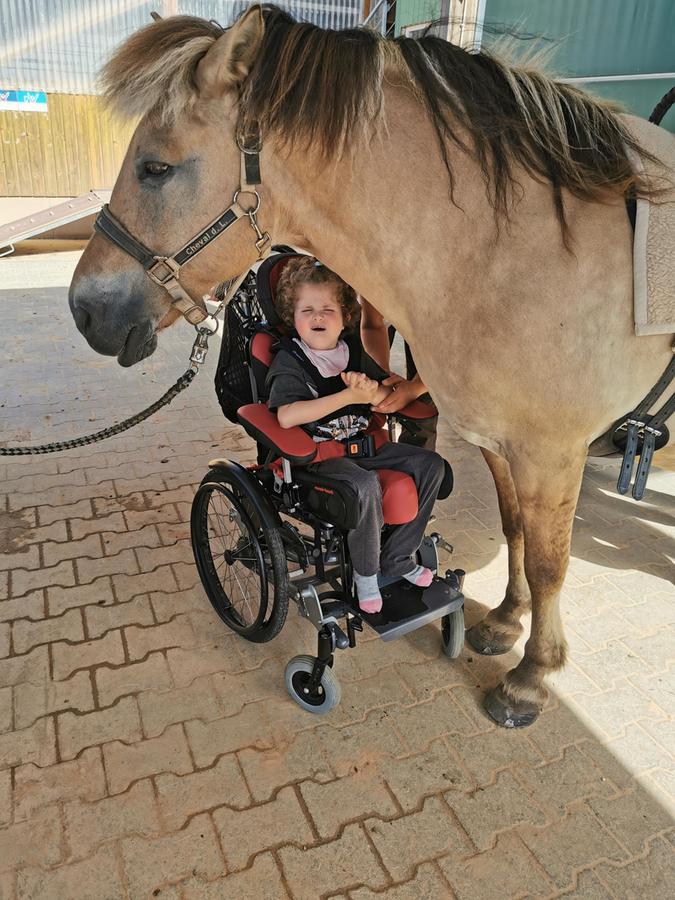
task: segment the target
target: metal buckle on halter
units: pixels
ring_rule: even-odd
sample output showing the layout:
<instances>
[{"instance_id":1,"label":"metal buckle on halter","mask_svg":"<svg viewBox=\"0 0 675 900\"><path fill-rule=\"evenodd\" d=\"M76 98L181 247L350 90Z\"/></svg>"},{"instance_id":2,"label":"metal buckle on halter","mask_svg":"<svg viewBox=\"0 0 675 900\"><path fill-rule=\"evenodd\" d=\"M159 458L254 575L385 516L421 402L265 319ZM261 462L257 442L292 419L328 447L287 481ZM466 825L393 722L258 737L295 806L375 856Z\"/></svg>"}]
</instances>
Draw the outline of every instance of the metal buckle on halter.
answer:
<instances>
[{"instance_id":1,"label":"metal buckle on halter","mask_svg":"<svg viewBox=\"0 0 675 900\"><path fill-rule=\"evenodd\" d=\"M173 258L158 256L154 256L155 262L146 271L147 275L158 285L163 286L172 278L179 279L180 267ZM164 272L159 271L164 267Z\"/></svg>"}]
</instances>

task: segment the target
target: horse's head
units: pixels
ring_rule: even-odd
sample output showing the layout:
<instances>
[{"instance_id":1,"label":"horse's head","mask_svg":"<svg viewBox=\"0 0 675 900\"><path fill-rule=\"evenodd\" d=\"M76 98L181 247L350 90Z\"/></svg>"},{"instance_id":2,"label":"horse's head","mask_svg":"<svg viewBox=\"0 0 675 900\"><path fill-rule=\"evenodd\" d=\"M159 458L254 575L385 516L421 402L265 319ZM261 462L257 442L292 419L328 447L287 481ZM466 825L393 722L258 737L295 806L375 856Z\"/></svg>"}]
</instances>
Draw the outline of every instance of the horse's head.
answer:
<instances>
[{"instance_id":1,"label":"horse's head","mask_svg":"<svg viewBox=\"0 0 675 900\"><path fill-rule=\"evenodd\" d=\"M110 203L110 214L126 233L158 256L172 257L228 208L240 183L240 152L237 142L238 93L259 48L264 23L257 5L226 31L201 20L183 17L159 21L131 37L117 52L103 73L109 96L121 111L141 116L115 184ZM167 290L148 276L145 265L101 233L96 233L84 252L70 285L69 304L78 328L97 352L117 356L120 364L127 367L153 353L157 343L156 333L180 317ZM180 285L196 302L218 282L246 270L257 258L256 237L245 214L211 244L208 238L197 259L180 269ZM272 213L263 188L262 222L270 222ZM241 195L241 205L251 209L256 197Z\"/></svg>"}]
</instances>

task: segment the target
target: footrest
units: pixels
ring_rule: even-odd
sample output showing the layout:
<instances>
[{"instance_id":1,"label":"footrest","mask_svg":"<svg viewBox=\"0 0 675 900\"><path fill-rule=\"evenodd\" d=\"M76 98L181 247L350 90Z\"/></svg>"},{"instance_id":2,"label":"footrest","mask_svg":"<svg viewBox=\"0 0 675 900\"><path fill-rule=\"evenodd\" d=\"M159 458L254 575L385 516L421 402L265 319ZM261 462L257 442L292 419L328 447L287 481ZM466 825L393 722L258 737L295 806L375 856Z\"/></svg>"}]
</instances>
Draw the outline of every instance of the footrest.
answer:
<instances>
[{"instance_id":1,"label":"footrest","mask_svg":"<svg viewBox=\"0 0 675 900\"><path fill-rule=\"evenodd\" d=\"M383 606L380 612L372 614L366 613L359 609L357 603L353 607L355 612L386 641L392 640L423 626L452 612L463 605L465 596L441 578L435 577L427 588L422 588L400 579L391 584L381 587Z\"/></svg>"}]
</instances>

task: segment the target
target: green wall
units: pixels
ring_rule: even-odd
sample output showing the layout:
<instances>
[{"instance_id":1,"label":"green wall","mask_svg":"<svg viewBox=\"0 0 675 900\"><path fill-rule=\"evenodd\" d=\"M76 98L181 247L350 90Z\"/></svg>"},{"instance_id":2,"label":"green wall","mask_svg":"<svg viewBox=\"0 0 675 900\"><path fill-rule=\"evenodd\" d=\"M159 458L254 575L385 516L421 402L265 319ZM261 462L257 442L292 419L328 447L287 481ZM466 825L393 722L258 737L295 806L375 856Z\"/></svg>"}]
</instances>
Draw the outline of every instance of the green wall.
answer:
<instances>
[{"instance_id":1,"label":"green wall","mask_svg":"<svg viewBox=\"0 0 675 900\"><path fill-rule=\"evenodd\" d=\"M504 28L543 38L552 47L551 66L557 76L574 78L675 72L675 0L486 0L483 44L490 47ZM660 98L675 84L675 78L627 81L587 81L582 86L593 93L622 103L631 112L647 118ZM442 0L397 0L396 29L398 35L404 25L433 20L441 16ZM671 108L662 125L675 133L675 108ZM530 41L524 41L522 46L529 47Z\"/></svg>"}]
</instances>

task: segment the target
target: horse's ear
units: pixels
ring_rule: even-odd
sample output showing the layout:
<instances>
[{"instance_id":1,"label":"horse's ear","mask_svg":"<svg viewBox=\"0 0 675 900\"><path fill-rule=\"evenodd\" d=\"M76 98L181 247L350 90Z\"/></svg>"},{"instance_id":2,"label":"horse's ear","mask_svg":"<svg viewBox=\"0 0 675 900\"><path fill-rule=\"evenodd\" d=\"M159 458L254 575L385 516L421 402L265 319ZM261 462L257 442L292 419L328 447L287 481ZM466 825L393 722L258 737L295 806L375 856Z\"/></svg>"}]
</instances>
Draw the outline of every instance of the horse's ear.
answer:
<instances>
[{"instance_id":1,"label":"horse's ear","mask_svg":"<svg viewBox=\"0 0 675 900\"><path fill-rule=\"evenodd\" d=\"M264 26L261 6L257 4L248 9L213 45L199 63L196 74L196 82L200 95L207 97L217 97L239 84L246 78L253 64L263 36Z\"/></svg>"}]
</instances>

